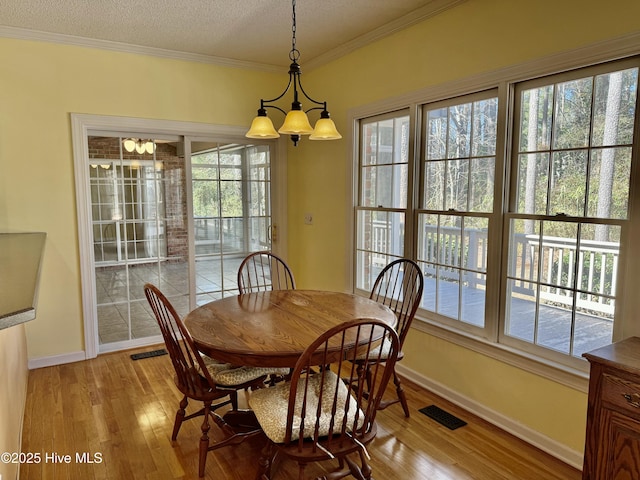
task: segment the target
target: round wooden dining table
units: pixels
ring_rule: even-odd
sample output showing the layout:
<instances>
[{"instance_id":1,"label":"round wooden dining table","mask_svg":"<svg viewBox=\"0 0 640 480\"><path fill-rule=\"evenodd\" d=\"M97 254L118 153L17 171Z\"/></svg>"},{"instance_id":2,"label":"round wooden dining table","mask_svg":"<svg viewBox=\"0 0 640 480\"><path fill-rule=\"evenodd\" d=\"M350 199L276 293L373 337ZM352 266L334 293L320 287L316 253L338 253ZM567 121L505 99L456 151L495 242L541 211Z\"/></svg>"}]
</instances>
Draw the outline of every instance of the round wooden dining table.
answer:
<instances>
[{"instance_id":1,"label":"round wooden dining table","mask_svg":"<svg viewBox=\"0 0 640 480\"><path fill-rule=\"evenodd\" d=\"M395 327L396 315L387 307L367 298L351 294L336 292L309 290L274 290L262 292L247 293L212 301L193 310L185 317L184 322L199 350L212 358L237 365L272 367L293 367L304 350L323 333L332 327L347 321L361 318L376 319Z\"/></svg>"}]
</instances>

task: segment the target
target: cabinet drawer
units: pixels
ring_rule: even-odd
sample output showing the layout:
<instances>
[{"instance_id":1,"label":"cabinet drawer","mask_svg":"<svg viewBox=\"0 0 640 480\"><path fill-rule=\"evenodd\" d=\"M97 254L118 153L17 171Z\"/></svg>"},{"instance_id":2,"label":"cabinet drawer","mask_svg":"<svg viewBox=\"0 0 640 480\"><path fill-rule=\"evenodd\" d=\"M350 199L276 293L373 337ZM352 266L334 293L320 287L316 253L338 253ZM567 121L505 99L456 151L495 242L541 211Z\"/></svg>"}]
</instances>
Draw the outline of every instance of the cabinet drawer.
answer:
<instances>
[{"instance_id":1,"label":"cabinet drawer","mask_svg":"<svg viewBox=\"0 0 640 480\"><path fill-rule=\"evenodd\" d=\"M625 412L634 416L640 417L640 384L632 381L621 378L612 374L604 373L602 379L602 401L619 408Z\"/></svg>"}]
</instances>

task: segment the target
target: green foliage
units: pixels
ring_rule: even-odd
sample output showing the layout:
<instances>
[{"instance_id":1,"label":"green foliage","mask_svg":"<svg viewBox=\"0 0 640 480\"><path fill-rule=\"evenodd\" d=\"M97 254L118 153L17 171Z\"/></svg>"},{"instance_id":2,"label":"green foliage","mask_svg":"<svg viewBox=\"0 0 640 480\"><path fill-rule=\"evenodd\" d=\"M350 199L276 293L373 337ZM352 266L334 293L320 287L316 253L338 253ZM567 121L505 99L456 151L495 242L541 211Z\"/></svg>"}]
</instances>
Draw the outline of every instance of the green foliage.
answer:
<instances>
[{"instance_id":1,"label":"green foliage","mask_svg":"<svg viewBox=\"0 0 640 480\"><path fill-rule=\"evenodd\" d=\"M521 153L518 168L518 212L548 215L563 213L575 217L593 217L619 219L627 219L631 156L631 142L635 113L638 73L637 69L622 71L578 79L523 91L521 97L522 103L519 128L519 149ZM549 234L556 236L571 237L568 224L557 224ZM617 240L608 233L608 240Z\"/></svg>"}]
</instances>

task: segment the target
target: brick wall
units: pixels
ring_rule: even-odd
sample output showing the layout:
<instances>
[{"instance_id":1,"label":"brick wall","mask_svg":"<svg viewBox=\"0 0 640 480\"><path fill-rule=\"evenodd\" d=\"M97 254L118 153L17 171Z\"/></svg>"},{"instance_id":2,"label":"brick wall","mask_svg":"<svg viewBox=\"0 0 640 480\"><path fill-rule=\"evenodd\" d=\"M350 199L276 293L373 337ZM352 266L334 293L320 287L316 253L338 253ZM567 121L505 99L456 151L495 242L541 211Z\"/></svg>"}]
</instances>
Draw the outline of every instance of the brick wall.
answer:
<instances>
[{"instance_id":1,"label":"brick wall","mask_svg":"<svg viewBox=\"0 0 640 480\"><path fill-rule=\"evenodd\" d=\"M188 241L186 191L186 180L184 160L177 155L176 147L167 143L158 143L156 147L155 160L162 162L162 178L164 185L165 215L167 243L167 255L170 260L185 261L188 257ZM120 147L119 137L89 137L88 141L89 159L119 160L122 153L122 160L153 160L155 155L146 153L142 154L130 153Z\"/></svg>"}]
</instances>

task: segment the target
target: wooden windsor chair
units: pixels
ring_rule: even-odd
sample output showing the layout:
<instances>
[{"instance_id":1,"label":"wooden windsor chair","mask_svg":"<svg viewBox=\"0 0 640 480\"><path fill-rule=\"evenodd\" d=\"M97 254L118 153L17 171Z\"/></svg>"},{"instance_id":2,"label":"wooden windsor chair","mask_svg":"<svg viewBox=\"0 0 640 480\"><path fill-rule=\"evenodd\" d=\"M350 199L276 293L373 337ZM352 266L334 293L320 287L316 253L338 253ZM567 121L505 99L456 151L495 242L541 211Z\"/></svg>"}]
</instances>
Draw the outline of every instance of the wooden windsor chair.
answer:
<instances>
[{"instance_id":1,"label":"wooden windsor chair","mask_svg":"<svg viewBox=\"0 0 640 480\"><path fill-rule=\"evenodd\" d=\"M398 335L401 349L403 345L423 296L424 280L423 274L417 263L411 260L403 258L389 263L379 274L371 290L370 298L391 308L397 316L396 331ZM383 409L395 403L401 403L405 416L409 418L410 412L400 378L393 367L393 378L396 389L397 398L390 400L381 400L379 408ZM355 361L359 368L370 368L370 362L366 359L360 358ZM381 360L385 361L387 344L382 344L379 348L381 352ZM403 353L400 349L397 361L403 360Z\"/></svg>"},{"instance_id":2,"label":"wooden windsor chair","mask_svg":"<svg viewBox=\"0 0 640 480\"><path fill-rule=\"evenodd\" d=\"M358 479L371 479L371 473L366 446L376 435L376 413L399 352L399 339L393 328L378 320L358 319L331 328L306 348L293 369L291 379L276 386L254 392L250 399L250 404L267 438L260 460L256 479L270 480L278 458L287 458L298 462L298 479L304 479L307 464L337 460L337 468L322 478L336 479L351 475ZM387 369L383 367L380 356L373 353L381 341L388 345L386 360ZM363 369L357 368L354 362L360 355L364 355ZM365 371L370 375L371 387L365 391Z\"/></svg>"},{"instance_id":3,"label":"wooden windsor chair","mask_svg":"<svg viewBox=\"0 0 640 480\"><path fill-rule=\"evenodd\" d=\"M203 356L198 352L188 331L173 306L157 287L147 283L144 287L145 294L161 329L165 344L175 371L174 381L177 388L183 395L176 414L171 440L175 442L183 421L203 416L199 449L199 476L204 477L207 452L226 446L239 444L249 437L257 435L261 432L256 420L252 426L247 422L243 425L232 425L214 411L230 404L234 411L238 410L237 391L252 388L258 389L263 387L267 374L266 369L251 369L244 367L235 368L228 364L221 363ZM211 444L209 439L210 417L225 435L224 439ZM187 415L186 410L190 399L203 403L203 407L197 411Z\"/></svg>"}]
</instances>

